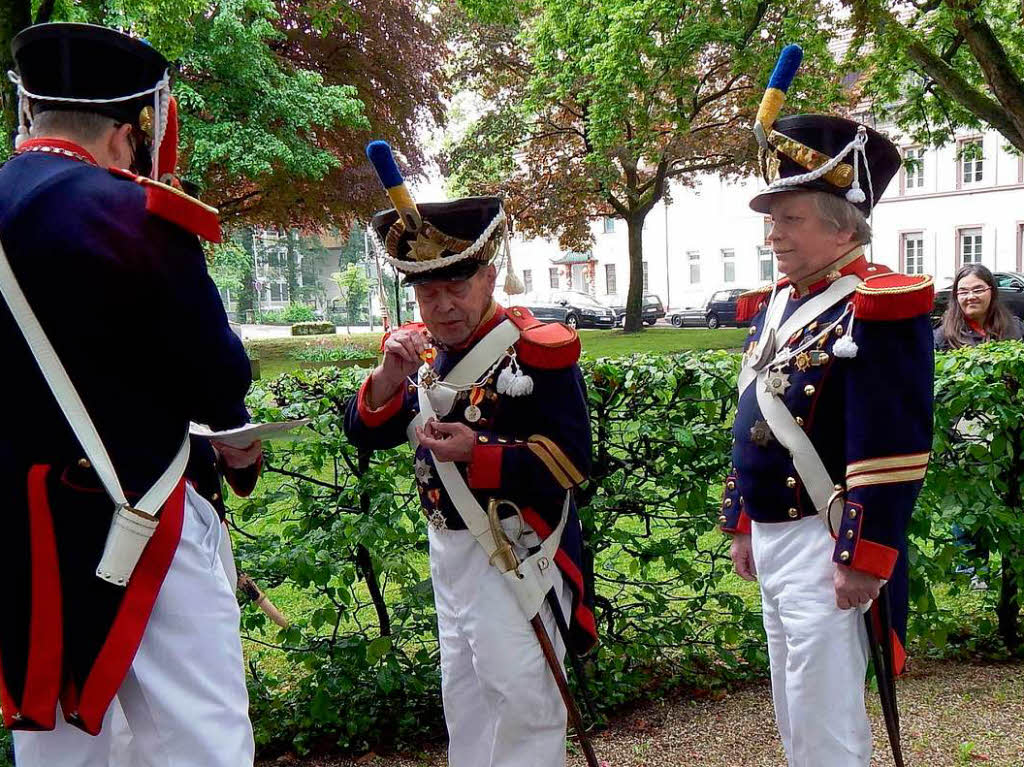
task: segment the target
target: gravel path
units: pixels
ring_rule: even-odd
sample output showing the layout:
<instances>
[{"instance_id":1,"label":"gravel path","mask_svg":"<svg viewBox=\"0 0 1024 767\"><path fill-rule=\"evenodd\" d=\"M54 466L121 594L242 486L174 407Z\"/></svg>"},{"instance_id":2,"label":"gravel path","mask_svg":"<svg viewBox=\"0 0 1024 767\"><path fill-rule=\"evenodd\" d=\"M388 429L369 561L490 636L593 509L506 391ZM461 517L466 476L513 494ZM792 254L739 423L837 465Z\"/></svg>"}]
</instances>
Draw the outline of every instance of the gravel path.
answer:
<instances>
[{"instance_id":1,"label":"gravel path","mask_svg":"<svg viewBox=\"0 0 1024 767\"><path fill-rule=\"evenodd\" d=\"M997 767L1024 767L1024 664L981 664L947 661L943 662L917 662L899 684L905 761L909 767L951 767L976 764ZM595 739L595 747L600 757L612 767L784 767L785 761L774 727L769 687L763 682L716 698L652 702L622 716ZM356 760L322 758L300 760L288 756L264 763L259 767L444 767L447 763L439 746L422 753L382 756L369 753ZM879 707L869 693L869 705L875 736L875 756L872 767L887 767L892 764ZM569 759L569 767L584 767L585 761L576 754Z\"/></svg>"}]
</instances>

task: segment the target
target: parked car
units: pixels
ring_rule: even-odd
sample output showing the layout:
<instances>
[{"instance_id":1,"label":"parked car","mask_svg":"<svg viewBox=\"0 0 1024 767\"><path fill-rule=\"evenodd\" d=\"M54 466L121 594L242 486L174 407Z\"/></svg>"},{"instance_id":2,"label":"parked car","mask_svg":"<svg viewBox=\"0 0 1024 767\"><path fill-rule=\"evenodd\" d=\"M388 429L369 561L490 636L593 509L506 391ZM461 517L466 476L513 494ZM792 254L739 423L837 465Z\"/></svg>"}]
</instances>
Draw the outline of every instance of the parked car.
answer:
<instances>
[{"instance_id":1,"label":"parked car","mask_svg":"<svg viewBox=\"0 0 1024 767\"><path fill-rule=\"evenodd\" d=\"M663 304L658 296L652 293L643 294L642 323L653 326L659 318L666 317L666 312ZM612 307L616 314L616 320L619 325L623 324L626 312L626 304L615 301Z\"/></svg>"},{"instance_id":2,"label":"parked car","mask_svg":"<svg viewBox=\"0 0 1024 767\"><path fill-rule=\"evenodd\" d=\"M687 307L682 309L672 310L667 314L672 325L677 328L699 326L704 326L706 322L705 315L705 311L703 307Z\"/></svg>"},{"instance_id":3,"label":"parked car","mask_svg":"<svg viewBox=\"0 0 1024 767\"><path fill-rule=\"evenodd\" d=\"M582 327L611 328L616 325L616 313L612 308L603 304L588 294L577 291L552 291L548 293L540 293L524 295L516 303L530 310L537 319L546 322L562 322L572 328Z\"/></svg>"},{"instance_id":4,"label":"parked car","mask_svg":"<svg viewBox=\"0 0 1024 767\"><path fill-rule=\"evenodd\" d=\"M710 298L704 308L705 323L708 328L714 329L724 325L745 325L750 323L738 323L736 319L737 298L748 289L727 289L714 292Z\"/></svg>"},{"instance_id":5,"label":"parked car","mask_svg":"<svg viewBox=\"0 0 1024 767\"><path fill-rule=\"evenodd\" d=\"M1015 272L997 272L993 274L997 286L1000 300L1012 314L1024 320L1024 274ZM936 292L932 316L934 320L939 320L945 312L951 298L952 284L944 289Z\"/></svg>"}]
</instances>

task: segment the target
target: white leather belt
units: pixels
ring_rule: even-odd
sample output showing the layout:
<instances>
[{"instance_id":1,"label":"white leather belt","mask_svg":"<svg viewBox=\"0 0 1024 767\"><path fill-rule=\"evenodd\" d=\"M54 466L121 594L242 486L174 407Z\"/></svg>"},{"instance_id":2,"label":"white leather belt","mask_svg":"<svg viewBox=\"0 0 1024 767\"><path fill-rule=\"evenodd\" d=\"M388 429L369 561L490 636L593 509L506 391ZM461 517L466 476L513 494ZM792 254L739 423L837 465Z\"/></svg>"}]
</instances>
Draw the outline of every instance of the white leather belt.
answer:
<instances>
[{"instance_id":1,"label":"white leather belt","mask_svg":"<svg viewBox=\"0 0 1024 767\"><path fill-rule=\"evenodd\" d=\"M108 453L86 408L18 283L5 252L0 243L0 290L62 412L106 491L115 504L114 515L97 573L100 579L125 587L158 523L158 513L183 476L189 458L189 437L186 429L184 440L170 465L140 501L133 506L127 500Z\"/></svg>"},{"instance_id":2,"label":"white leather belt","mask_svg":"<svg viewBox=\"0 0 1024 767\"><path fill-rule=\"evenodd\" d=\"M782 353L786 340L829 308L850 296L862 280L857 275L847 275L834 282L824 291L798 307L785 323L780 323L789 297L790 289L775 292L766 313L766 322L752 358L757 361L751 364L746 360L740 374L738 385L740 397L751 384L756 382L755 393L759 408L774 436L791 455L795 469L819 515L830 531L838 531L844 507L843 487L834 483L809 437L785 405L781 397L767 389L767 379L772 366Z\"/></svg>"}]
</instances>

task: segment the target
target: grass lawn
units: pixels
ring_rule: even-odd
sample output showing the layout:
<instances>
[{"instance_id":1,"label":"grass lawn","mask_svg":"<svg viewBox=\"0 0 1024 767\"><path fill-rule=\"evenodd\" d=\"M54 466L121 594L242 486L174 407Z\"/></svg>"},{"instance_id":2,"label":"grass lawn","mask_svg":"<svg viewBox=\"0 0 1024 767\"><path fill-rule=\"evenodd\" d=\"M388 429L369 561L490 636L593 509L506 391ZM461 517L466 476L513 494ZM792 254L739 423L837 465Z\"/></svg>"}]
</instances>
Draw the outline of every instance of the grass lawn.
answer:
<instances>
[{"instance_id":1,"label":"grass lawn","mask_svg":"<svg viewBox=\"0 0 1024 767\"><path fill-rule=\"evenodd\" d=\"M697 329L651 328L636 334L626 334L619 330L581 330L580 334L583 350L589 357L624 356L635 353L650 353L671 354L688 350L719 349L739 349L747 335L746 329L736 328L711 330ZM260 358L262 378L272 378L296 368L297 362L291 355L308 345L315 343L333 347L356 347L374 354L379 350L380 333L249 340L245 343L251 355Z\"/></svg>"}]
</instances>

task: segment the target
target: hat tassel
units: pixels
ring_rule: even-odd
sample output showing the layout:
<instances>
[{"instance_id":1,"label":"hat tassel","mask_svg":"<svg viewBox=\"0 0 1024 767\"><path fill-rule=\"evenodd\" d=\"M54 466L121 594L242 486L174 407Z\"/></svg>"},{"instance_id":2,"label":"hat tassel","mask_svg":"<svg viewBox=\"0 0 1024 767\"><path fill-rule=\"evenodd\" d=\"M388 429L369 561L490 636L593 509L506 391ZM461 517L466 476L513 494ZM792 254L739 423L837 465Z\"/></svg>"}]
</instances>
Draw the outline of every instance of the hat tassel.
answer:
<instances>
[{"instance_id":1,"label":"hat tassel","mask_svg":"<svg viewBox=\"0 0 1024 767\"><path fill-rule=\"evenodd\" d=\"M865 148L867 140L866 130L861 126L858 131L853 143L853 179L850 190L845 194L846 198L850 203L857 204L865 202L867 198L860 186L859 180L860 158L858 158L858 154L863 158L866 172L868 176L868 181L870 186L870 170L868 166Z\"/></svg>"},{"instance_id":2,"label":"hat tassel","mask_svg":"<svg viewBox=\"0 0 1024 767\"><path fill-rule=\"evenodd\" d=\"M508 227L506 224L504 235L505 260L506 270L506 276L504 284L504 292L509 296L525 293L525 287L519 276L515 273L512 263Z\"/></svg>"}]
</instances>

